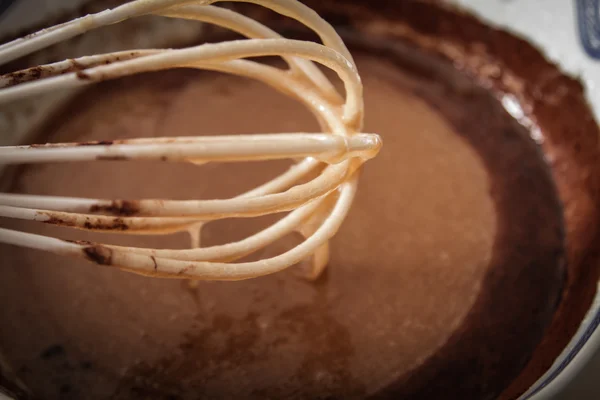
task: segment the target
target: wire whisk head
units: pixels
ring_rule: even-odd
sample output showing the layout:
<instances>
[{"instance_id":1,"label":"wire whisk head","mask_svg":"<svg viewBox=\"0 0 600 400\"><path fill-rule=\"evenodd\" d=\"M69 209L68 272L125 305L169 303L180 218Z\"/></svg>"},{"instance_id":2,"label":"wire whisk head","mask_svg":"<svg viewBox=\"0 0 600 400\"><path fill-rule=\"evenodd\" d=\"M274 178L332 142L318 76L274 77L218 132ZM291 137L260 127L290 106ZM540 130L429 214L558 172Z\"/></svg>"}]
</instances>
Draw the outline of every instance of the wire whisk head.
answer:
<instances>
[{"instance_id":1,"label":"wire whisk head","mask_svg":"<svg viewBox=\"0 0 600 400\"><path fill-rule=\"evenodd\" d=\"M216 280L239 280L270 274L312 257L311 279L317 277L327 264L330 238L336 233L350 209L357 187L359 171L363 163L376 155L381 147L379 135L363 133L363 98L361 81L352 57L335 30L312 10L296 0L238 0L260 5L297 20L318 34L323 44L284 38L259 22L229 9L214 6L219 0L139 0L46 29L0 46L0 63L5 63L94 29L144 15L152 15L210 23L241 33L246 39L206 44L180 49L142 49L89 56L38 66L0 76L0 105L49 92L82 86L144 72L180 68L195 68L232 74L260 81L304 104L315 116L321 127L321 133L308 132L224 136L174 137L0 147L0 164L120 160L124 161L149 160L203 163L218 162L237 162L288 159L300 160L280 176L234 198L209 200L125 199L101 199L0 193L0 216L66 226L81 230L158 235L183 231L198 232L205 223L226 218L247 218L286 212L285 216L265 229L239 241L208 247L193 246L184 250L141 248L71 241L0 228L0 242L87 259L97 264L113 266L135 273L159 277ZM294 231L302 233L304 241L289 251L271 258L250 262L236 262ZM333 70L342 80L346 94L342 96L315 63ZM287 63L287 68L279 68L253 60L265 56L279 56ZM316 177L304 183L305 177L316 173Z\"/></svg>"}]
</instances>

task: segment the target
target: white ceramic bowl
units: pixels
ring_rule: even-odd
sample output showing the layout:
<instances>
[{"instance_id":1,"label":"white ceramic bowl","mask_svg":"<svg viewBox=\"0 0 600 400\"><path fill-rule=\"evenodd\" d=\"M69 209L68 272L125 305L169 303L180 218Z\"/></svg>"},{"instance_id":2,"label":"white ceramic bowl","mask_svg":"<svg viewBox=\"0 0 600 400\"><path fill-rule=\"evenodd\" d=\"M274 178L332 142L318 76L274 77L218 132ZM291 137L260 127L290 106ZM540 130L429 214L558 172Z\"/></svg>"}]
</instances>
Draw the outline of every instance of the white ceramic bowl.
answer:
<instances>
[{"instance_id":1,"label":"white ceramic bowl","mask_svg":"<svg viewBox=\"0 0 600 400\"><path fill-rule=\"evenodd\" d=\"M520 1L498 0L448 0L467 11L475 14L488 23L525 38L542 50L548 58L558 64L566 73L580 77L587 91L587 97L598 121L600 117L600 0L536 0ZM556 398L573 398L568 393L578 381L579 376L594 376L585 368L592 368L598 361L592 362L592 358L600 359L600 293L593 304L575 336L553 365L521 398L533 400ZM22 0L10 1L0 1L0 36L36 25L66 11L75 9L88 0ZM18 118L3 118L4 111L0 115L0 131L9 131L14 134L0 138L0 144L15 144L23 141L26 135L38 121L69 97L68 92L63 98L39 99L37 114L25 113L17 108L8 112L16 114ZM161 41L167 42L181 35L185 36L196 34L201 26L197 24L179 25L175 30L161 30L170 33L164 37L148 37L147 32L131 39L135 43L156 45ZM600 380L593 382L581 382L590 392L586 393L586 399L600 398ZM82 45L92 47L97 51L104 51L103 46L111 44L102 44L92 34L90 40ZM117 41L118 32L107 40L103 37L104 42Z\"/></svg>"}]
</instances>

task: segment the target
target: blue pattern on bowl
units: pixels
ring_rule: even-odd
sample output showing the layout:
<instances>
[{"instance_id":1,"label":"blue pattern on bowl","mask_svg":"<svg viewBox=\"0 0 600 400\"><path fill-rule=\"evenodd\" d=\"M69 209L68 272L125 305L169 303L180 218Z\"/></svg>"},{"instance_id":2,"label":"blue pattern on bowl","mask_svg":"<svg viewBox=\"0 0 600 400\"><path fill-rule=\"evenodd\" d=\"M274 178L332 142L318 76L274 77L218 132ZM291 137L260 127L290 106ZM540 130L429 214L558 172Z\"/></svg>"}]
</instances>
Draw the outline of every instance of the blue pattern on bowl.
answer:
<instances>
[{"instance_id":1,"label":"blue pattern on bowl","mask_svg":"<svg viewBox=\"0 0 600 400\"><path fill-rule=\"evenodd\" d=\"M600 0L577 0L577 12L578 26L580 39L584 49L589 56L595 59L600 59Z\"/></svg>"}]
</instances>

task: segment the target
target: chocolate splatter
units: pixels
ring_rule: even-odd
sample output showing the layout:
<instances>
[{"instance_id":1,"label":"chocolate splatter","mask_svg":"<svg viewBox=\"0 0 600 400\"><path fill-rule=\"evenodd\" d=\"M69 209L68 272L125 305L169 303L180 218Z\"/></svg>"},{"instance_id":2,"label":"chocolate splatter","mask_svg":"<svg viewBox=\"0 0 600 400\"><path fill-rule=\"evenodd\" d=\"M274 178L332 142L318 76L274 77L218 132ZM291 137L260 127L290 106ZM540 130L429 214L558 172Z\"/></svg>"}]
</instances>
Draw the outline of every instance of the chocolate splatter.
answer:
<instances>
[{"instance_id":1,"label":"chocolate splatter","mask_svg":"<svg viewBox=\"0 0 600 400\"><path fill-rule=\"evenodd\" d=\"M85 256L91 261L99 265L112 265L112 250L100 245L95 246L87 247L83 249Z\"/></svg>"},{"instance_id":2,"label":"chocolate splatter","mask_svg":"<svg viewBox=\"0 0 600 400\"><path fill-rule=\"evenodd\" d=\"M40 66L35 67L2 75L1 78L6 79L8 82L3 86L6 87L14 86L16 85L41 78L43 75L44 69Z\"/></svg>"},{"instance_id":3,"label":"chocolate splatter","mask_svg":"<svg viewBox=\"0 0 600 400\"><path fill-rule=\"evenodd\" d=\"M112 145L116 142L113 140L103 140L101 141L96 141L80 142L76 144L79 146L99 146L103 145L106 146Z\"/></svg>"},{"instance_id":4,"label":"chocolate splatter","mask_svg":"<svg viewBox=\"0 0 600 400\"><path fill-rule=\"evenodd\" d=\"M66 242L75 244L80 245L88 246L92 245L92 242L83 240L71 240L65 239L64 241Z\"/></svg>"},{"instance_id":5,"label":"chocolate splatter","mask_svg":"<svg viewBox=\"0 0 600 400\"><path fill-rule=\"evenodd\" d=\"M139 214L140 210L139 202L135 201L127 200L113 200L110 205L94 205L90 208L90 212L95 213L107 213L112 215L131 216Z\"/></svg>"},{"instance_id":6,"label":"chocolate splatter","mask_svg":"<svg viewBox=\"0 0 600 400\"><path fill-rule=\"evenodd\" d=\"M77 71L76 74L79 79L84 80L91 80L92 78L89 74L83 71Z\"/></svg>"},{"instance_id":7,"label":"chocolate splatter","mask_svg":"<svg viewBox=\"0 0 600 400\"><path fill-rule=\"evenodd\" d=\"M96 157L97 160L106 161L124 161L128 160L128 157L123 155L100 155Z\"/></svg>"},{"instance_id":8,"label":"chocolate splatter","mask_svg":"<svg viewBox=\"0 0 600 400\"><path fill-rule=\"evenodd\" d=\"M43 223L48 224L60 226L65 226L70 227L75 226L75 222L52 216L50 216L48 220L42 221Z\"/></svg>"},{"instance_id":9,"label":"chocolate splatter","mask_svg":"<svg viewBox=\"0 0 600 400\"><path fill-rule=\"evenodd\" d=\"M123 218L111 218L107 221L101 220L93 222L88 219L84 224L84 228L91 230L106 231L114 230L117 231L124 231L129 229L129 227L126 223Z\"/></svg>"}]
</instances>

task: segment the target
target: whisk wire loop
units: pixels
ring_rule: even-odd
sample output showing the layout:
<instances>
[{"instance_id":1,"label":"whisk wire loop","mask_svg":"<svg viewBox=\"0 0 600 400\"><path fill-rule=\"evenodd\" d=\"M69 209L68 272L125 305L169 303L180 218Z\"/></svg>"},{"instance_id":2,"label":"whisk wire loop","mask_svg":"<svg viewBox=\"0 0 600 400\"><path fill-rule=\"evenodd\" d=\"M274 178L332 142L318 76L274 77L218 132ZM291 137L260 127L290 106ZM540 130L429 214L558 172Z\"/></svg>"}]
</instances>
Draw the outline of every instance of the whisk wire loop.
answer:
<instances>
[{"instance_id":1,"label":"whisk wire loop","mask_svg":"<svg viewBox=\"0 0 600 400\"><path fill-rule=\"evenodd\" d=\"M131 161L146 159L195 163L257 161L280 159L301 160L276 178L234 198L210 200L120 199L97 199L0 193L0 217L35 221L93 231L156 235L201 229L204 224L223 218L244 218L287 212L280 220L259 232L239 241L211 247L196 247L182 250L141 248L64 240L0 227L0 242L86 259L97 264L113 266L130 272L157 277L220 280L247 279L277 272L312 256L311 278L316 278L327 264L328 240L337 232L348 213L357 189L359 170L364 162L376 156L381 146L379 135L362 133L364 105L361 80L352 56L333 27L312 10L296 0L234 0L260 5L301 22L320 37L323 44L287 39L255 20L231 10L215 6L220 0L138 0L46 29L0 46L0 65L94 29L144 15L178 18L214 24L244 35L247 39L200 45L181 49L143 49L88 56L47 64L0 76L0 105L58 90L83 86L143 72L180 68L194 68L223 72L258 80L301 102L314 114L321 126L322 133L293 133L222 136L149 138L98 142L0 147L0 164L118 160ZM294 231L306 236L302 243L280 255L252 262L236 262ZM333 70L344 83L345 95L340 95L315 62ZM276 68L247 58L279 56L287 63L287 69ZM306 175L320 172L308 182L299 183Z\"/></svg>"}]
</instances>

